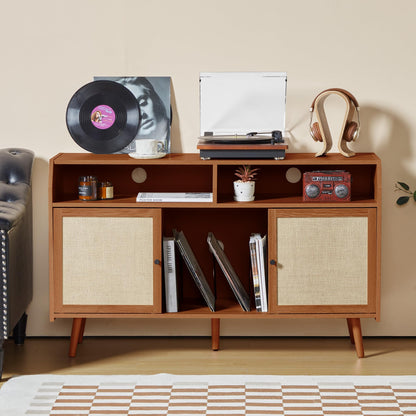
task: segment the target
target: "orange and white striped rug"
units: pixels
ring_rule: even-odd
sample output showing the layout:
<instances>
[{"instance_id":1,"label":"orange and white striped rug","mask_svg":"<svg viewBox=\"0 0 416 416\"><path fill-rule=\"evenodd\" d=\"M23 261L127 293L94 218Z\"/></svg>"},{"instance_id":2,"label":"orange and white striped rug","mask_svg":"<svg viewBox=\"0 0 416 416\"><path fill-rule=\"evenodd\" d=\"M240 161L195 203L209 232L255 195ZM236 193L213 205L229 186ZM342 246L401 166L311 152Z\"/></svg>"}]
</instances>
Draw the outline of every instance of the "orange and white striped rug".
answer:
<instances>
[{"instance_id":1,"label":"orange and white striped rug","mask_svg":"<svg viewBox=\"0 0 416 416\"><path fill-rule=\"evenodd\" d=\"M396 415L416 415L416 376L276 376L236 375L184 376L165 374L147 376L62 376L50 375L24 376L13 378L0 389L0 416L39 415L64 415L68 416L83 415L147 415L152 416L177 415L268 415L308 416L322 415L345 416L352 415L385 416Z\"/></svg>"}]
</instances>

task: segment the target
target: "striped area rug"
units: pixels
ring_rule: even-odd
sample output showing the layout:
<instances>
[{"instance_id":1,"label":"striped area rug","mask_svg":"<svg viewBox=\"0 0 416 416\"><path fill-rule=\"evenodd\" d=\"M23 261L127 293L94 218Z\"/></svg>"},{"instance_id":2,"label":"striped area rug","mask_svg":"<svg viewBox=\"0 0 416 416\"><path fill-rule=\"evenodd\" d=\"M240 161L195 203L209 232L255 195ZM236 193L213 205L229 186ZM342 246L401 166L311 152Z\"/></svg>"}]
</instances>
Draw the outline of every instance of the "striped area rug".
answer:
<instances>
[{"instance_id":1,"label":"striped area rug","mask_svg":"<svg viewBox=\"0 0 416 416\"><path fill-rule=\"evenodd\" d=\"M339 416L358 415L378 416L385 415L416 415L416 376L266 376L242 375L184 376L165 374L147 376L67 376L47 375L25 376L13 378L4 385L0 391L0 416L37 415L65 415L69 416L82 415L147 415L151 416L172 415L286 415L290 416L335 415Z\"/></svg>"}]
</instances>

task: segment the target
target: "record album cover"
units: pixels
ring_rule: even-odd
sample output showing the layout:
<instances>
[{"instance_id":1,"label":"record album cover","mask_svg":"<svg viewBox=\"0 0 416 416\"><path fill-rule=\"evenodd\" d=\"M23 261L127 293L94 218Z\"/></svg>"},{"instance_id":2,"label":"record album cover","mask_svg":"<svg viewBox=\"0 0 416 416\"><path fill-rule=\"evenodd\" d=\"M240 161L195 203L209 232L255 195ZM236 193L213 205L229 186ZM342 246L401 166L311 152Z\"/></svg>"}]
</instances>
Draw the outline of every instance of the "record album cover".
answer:
<instances>
[{"instance_id":1,"label":"record album cover","mask_svg":"<svg viewBox=\"0 0 416 416\"><path fill-rule=\"evenodd\" d=\"M180 253L194 281L206 303L212 312L216 311L215 310L215 296L211 289L201 268L195 256L183 231L178 231L174 228L173 234Z\"/></svg>"},{"instance_id":2,"label":"record album cover","mask_svg":"<svg viewBox=\"0 0 416 416\"><path fill-rule=\"evenodd\" d=\"M136 151L135 140L142 138L153 138L164 142L166 153L170 153L170 141L171 119L170 92L171 78L154 76L146 77L140 77L126 76L120 77L96 76L93 81L102 80L108 80L117 82L121 84L131 91L137 99L140 109L140 124L137 134L134 138L127 146L117 153L133 153Z\"/></svg>"}]
</instances>

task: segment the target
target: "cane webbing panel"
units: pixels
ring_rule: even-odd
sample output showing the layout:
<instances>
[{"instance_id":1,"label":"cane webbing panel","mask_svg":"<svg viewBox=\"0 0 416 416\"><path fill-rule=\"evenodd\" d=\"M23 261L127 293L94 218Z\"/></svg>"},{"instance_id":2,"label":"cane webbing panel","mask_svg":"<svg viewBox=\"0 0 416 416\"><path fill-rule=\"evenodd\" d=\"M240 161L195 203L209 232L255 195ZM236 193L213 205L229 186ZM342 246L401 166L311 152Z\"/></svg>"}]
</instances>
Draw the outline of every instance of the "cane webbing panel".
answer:
<instances>
[{"instance_id":1,"label":"cane webbing panel","mask_svg":"<svg viewBox=\"0 0 416 416\"><path fill-rule=\"evenodd\" d=\"M277 218L277 258L278 262L277 281L277 295L278 305L336 305L367 304L367 279L368 271L367 267L368 249L368 217L328 217L324 218L315 217L311 218Z\"/></svg>"},{"instance_id":2,"label":"cane webbing panel","mask_svg":"<svg viewBox=\"0 0 416 416\"><path fill-rule=\"evenodd\" d=\"M153 305L153 218L125 217L121 218L113 217L63 217L63 305Z\"/></svg>"}]
</instances>

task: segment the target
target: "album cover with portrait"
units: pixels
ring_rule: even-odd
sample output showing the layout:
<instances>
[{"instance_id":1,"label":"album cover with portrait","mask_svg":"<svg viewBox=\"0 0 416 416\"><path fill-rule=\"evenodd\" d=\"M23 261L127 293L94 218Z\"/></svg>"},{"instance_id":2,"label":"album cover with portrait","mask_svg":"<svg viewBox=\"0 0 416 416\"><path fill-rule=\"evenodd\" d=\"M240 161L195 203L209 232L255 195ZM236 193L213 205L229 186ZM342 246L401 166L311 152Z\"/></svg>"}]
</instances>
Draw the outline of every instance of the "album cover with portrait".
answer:
<instances>
[{"instance_id":1,"label":"album cover with portrait","mask_svg":"<svg viewBox=\"0 0 416 416\"><path fill-rule=\"evenodd\" d=\"M104 80L114 81L121 84L131 91L136 98L138 102L140 110L140 122L138 131L136 137L125 147L117 153L132 153L136 152L136 140L149 138L158 140L164 143L165 153L170 153L171 148L170 137L172 116L170 100L171 84L171 78L154 76L144 77L125 76L121 77L99 76L95 76L93 81Z\"/></svg>"}]
</instances>

